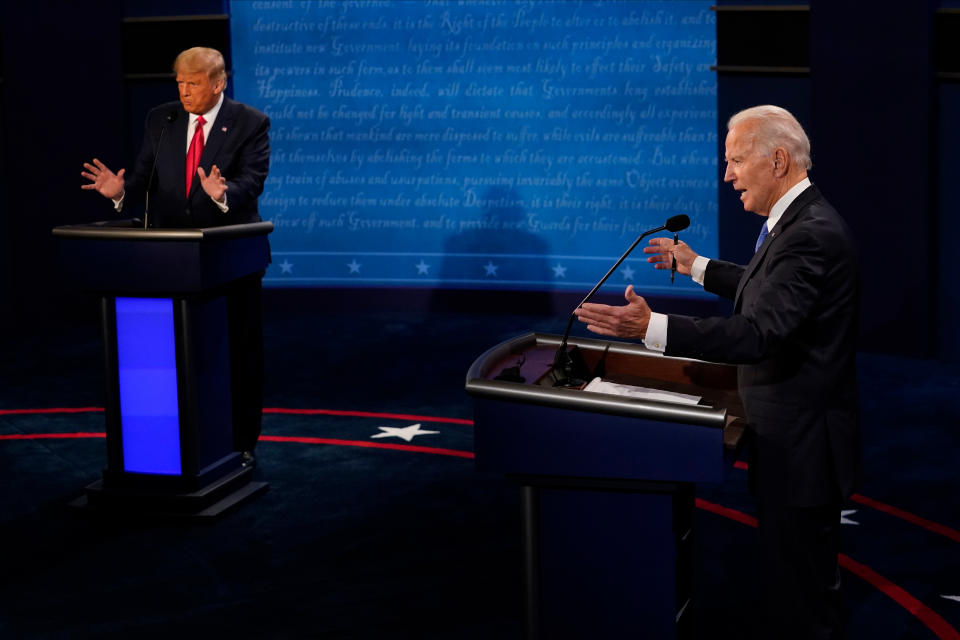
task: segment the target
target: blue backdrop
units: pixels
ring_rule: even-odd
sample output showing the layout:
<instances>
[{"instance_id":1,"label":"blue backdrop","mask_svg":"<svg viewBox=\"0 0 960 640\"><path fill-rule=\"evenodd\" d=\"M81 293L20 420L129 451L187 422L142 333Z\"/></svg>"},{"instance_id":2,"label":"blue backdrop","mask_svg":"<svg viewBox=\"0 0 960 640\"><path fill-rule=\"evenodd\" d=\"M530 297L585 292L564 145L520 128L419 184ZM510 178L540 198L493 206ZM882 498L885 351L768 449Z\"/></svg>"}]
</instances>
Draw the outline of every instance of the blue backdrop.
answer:
<instances>
[{"instance_id":1,"label":"blue backdrop","mask_svg":"<svg viewBox=\"0 0 960 640\"><path fill-rule=\"evenodd\" d=\"M260 207L264 218L274 222L274 261L264 281L273 286L412 286L549 290L590 288L642 230L659 226L671 215L686 213L693 223L681 237L705 255L717 255L717 125L714 16L707 2L398 1L231 2L234 96L271 116L272 166ZM705 295L685 277L670 285L667 273L652 270L639 252L610 279L611 290L632 282L646 292Z\"/></svg>"}]
</instances>

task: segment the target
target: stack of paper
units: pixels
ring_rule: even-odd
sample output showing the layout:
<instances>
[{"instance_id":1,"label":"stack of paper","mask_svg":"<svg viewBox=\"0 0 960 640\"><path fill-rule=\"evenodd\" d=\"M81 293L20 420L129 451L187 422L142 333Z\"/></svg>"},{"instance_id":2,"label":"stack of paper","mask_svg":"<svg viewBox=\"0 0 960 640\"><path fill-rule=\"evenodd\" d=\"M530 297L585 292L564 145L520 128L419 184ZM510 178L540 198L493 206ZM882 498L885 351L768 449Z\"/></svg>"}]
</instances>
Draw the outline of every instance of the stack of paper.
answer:
<instances>
[{"instance_id":1,"label":"stack of paper","mask_svg":"<svg viewBox=\"0 0 960 640\"><path fill-rule=\"evenodd\" d=\"M609 382L596 377L584 387L584 391L612 394L642 399L693 405L698 404L701 398L697 396L629 385Z\"/></svg>"}]
</instances>

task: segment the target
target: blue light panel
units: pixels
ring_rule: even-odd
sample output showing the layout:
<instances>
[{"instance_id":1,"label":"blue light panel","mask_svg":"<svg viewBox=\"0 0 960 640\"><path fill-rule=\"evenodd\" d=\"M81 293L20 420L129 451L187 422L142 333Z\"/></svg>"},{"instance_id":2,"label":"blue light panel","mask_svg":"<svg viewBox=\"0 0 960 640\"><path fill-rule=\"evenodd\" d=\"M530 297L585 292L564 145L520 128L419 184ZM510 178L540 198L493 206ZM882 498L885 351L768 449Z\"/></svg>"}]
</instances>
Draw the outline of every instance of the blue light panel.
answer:
<instances>
[{"instance_id":1,"label":"blue light panel","mask_svg":"<svg viewBox=\"0 0 960 640\"><path fill-rule=\"evenodd\" d=\"M115 299L122 444L123 442L124 471L156 474L179 475L181 471L176 358L172 299L122 298Z\"/></svg>"}]
</instances>

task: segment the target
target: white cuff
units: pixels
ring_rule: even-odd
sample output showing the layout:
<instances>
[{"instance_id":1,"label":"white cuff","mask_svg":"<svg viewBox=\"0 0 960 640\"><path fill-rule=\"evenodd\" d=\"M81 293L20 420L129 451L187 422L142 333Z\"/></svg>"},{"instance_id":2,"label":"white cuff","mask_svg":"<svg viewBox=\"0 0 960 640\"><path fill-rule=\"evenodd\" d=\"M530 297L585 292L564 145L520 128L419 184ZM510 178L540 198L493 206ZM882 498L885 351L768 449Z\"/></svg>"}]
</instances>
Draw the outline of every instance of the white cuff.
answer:
<instances>
[{"instance_id":1,"label":"white cuff","mask_svg":"<svg viewBox=\"0 0 960 640\"><path fill-rule=\"evenodd\" d=\"M645 337L643 340L647 348L661 352L665 351L666 346L668 319L667 315L651 311L651 315Z\"/></svg>"},{"instance_id":2,"label":"white cuff","mask_svg":"<svg viewBox=\"0 0 960 640\"><path fill-rule=\"evenodd\" d=\"M224 199L222 203L212 198L211 199L221 211L221 212L226 213L229 209L227 202L227 196L225 192Z\"/></svg>"},{"instance_id":3,"label":"white cuff","mask_svg":"<svg viewBox=\"0 0 960 640\"><path fill-rule=\"evenodd\" d=\"M703 285L705 276L705 273L709 259L703 256L697 256L694 261L691 267L691 279L698 284Z\"/></svg>"}]
</instances>

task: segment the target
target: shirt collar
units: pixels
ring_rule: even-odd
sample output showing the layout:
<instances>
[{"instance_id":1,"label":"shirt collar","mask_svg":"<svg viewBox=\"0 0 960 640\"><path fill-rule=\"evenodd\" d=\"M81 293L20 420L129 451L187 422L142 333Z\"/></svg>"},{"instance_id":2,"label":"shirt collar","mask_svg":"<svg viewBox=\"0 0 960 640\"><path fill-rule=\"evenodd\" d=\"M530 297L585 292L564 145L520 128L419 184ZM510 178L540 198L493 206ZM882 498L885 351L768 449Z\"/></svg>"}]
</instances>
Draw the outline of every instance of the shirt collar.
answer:
<instances>
[{"instance_id":1,"label":"shirt collar","mask_svg":"<svg viewBox=\"0 0 960 640\"><path fill-rule=\"evenodd\" d=\"M809 178L805 177L785 193L772 207L766 223L768 231L773 229L791 203L805 190L812 184Z\"/></svg>"},{"instance_id":2,"label":"shirt collar","mask_svg":"<svg viewBox=\"0 0 960 640\"><path fill-rule=\"evenodd\" d=\"M217 102L209 111L202 114L196 114L190 113L189 116L189 120L188 124L190 128L193 128L197 119L200 115L204 116L205 123L212 124L215 120L224 101L224 94L221 92L219 100Z\"/></svg>"}]
</instances>

